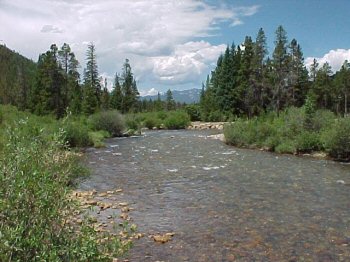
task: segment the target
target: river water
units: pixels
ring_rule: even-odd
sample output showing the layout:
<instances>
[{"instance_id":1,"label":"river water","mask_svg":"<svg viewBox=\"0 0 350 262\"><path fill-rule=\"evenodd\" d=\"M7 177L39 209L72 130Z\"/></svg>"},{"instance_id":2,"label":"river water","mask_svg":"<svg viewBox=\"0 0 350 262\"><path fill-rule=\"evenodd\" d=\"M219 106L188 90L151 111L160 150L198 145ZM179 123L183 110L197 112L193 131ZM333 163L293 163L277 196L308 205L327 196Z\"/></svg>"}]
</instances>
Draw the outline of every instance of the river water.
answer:
<instances>
[{"instance_id":1,"label":"river water","mask_svg":"<svg viewBox=\"0 0 350 262\"><path fill-rule=\"evenodd\" d=\"M220 141L208 138L210 131L148 131L143 137L117 138L107 140L107 148L87 150L87 164L92 170L92 175L78 185L82 189L111 190L122 187L124 193L119 200L129 202L132 209L130 215L140 231L147 236L136 241L128 256L131 261L350 261L350 186L350 166L330 161L286 155L280 155L254 150L240 149L226 145ZM173 239L165 244L155 243L148 235L167 232L175 232Z\"/></svg>"}]
</instances>

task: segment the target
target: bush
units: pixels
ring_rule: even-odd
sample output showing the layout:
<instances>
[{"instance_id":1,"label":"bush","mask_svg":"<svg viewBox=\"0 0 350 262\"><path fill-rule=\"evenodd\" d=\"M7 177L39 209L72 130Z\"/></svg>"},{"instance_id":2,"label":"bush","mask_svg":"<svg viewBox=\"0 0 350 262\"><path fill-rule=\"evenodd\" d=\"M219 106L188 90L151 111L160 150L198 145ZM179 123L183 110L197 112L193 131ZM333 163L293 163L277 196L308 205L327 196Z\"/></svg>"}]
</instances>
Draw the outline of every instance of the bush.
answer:
<instances>
[{"instance_id":1,"label":"bush","mask_svg":"<svg viewBox=\"0 0 350 262\"><path fill-rule=\"evenodd\" d=\"M160 121L157 119L156 119L154 115L151 115L149 116L144 120L143 125L149 129L153 129L153 127L161 126L160 125Z\"/></svg>"},{"instance_id":2,"label":"bush","mask_svg":"<svg viewBox=\"0 0 350 262\"><path fill-rule=\"evenodd\" d=\"M287 140L279 144L275 147L275 152L280 153L288 153L292 154L296 152L296 148L294 142L290 140Z\"/></svg>"},{"instance_id":3,"label":"bush","mask_svg":"<svg viewBox=\"0 0 350 262\"><path fill-rule=\"evenodd\" d=\"M96 131L103 130L107 131L111 136L121 136L125 128L125 125L124 120L122 116L119 112L114 110L115 111L105 111L93 114L89 118L92 129Z\"/></svg>"},{"instance_id":4,"label":"bush","mask_svg":"<svg viewBox=\"0 0 350 262\"><path fill-rule=\"evenodd\" d=\"M104 145L106 144L102 141L106 138L110 137L110 135L107 131L103 130L99 130L101 131L92 131L88 133L89 139L94 147L98 148L106 146Z\"/></svg>"},{"instance_id":5,"label":"bush","mask_svg":"<svg viewBox=\"0 0 350 262\"><path fill-rule=\"evenodd\" d=\"M350 118L342 118L338 119L333 128L324 131L321 135L323 142L325 148L329 155L339 160L345 160L350 161Z\"/></svg>"},{"instance_id":6,"label":"bush","mask_svg":"<svg viewBox=\"0 0 350 262\"><path fill-rule=\"evenodd\" d=\"M201 119L200 110L200 106L198 105L192 104L194 105L187 105L185 108L186 113L189 115L191 121L200 121Z\"/></svg>"},{"instance_id":7,"label":"bush","mask_svg":"<svg viewBox=\"0 0 350 262\"><path fill-rule=\"evenodd\" d=\"M242 119L238 119L235 123L227 125L225 125L224 129L224 133L225 139L228 144L230 144L238 146L245 146L249 145L252 140L252 131L249 127L249 126L248 122ZM247 133L250 132L250 134Z\"/></svg>"},{"instance_id":8,"label":"bush","mask_svg":"<svg viewBox=\"0 0 350 262\"><path fill-rule=\"evenodd\" d=\"M319 134L315 132L303 131L305 132L300 133L296 138L296 148L298 152L302 152L305 153L310 152L321 149L321 145L319 137Z\"/></svg>"},{"instance_id":9,"label":"bush","mask_svg":"<svg viewBox=\"0 0 350 262\"><path fill-rule=\"evenodd\" d=\"M173 111L175 112L171 112L168 117L164 120L164 124L166 128L171 129L182 129L186 128L189 124L190 123L190 119L186 112L180 111Z\"/></svg>"},{"instance_id":10,"label":"bush","mask_svg":"<svg viewBox=\"0 0 350 262\"><path fill-rule=\"evenodd\" d=\"M65 132L64 134L64 138L70 147L84 147L91 146L92 142L89 136L89 130L87 126L82 123L78 122L68 121L66 124L65 122L63 127Z\"/></svg>"}]
</instances>

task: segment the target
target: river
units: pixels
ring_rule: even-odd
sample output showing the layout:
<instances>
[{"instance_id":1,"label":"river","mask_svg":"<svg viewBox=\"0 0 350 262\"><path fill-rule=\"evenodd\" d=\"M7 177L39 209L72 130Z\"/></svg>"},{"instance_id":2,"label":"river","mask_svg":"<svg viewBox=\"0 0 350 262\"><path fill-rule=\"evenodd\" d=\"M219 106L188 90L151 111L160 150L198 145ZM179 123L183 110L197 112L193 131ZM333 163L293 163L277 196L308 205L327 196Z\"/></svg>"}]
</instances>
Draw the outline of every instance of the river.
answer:
<instances>
[{"instance_id":1,"label":"river","mask_svg":"<svg viewBox=\"0 0 350 262\"><path fill-rule=\"evenodd\" d=\"M225 145L221 141L208 138L210 131L148 131L143 137L120 138L108 139L106 148L88 149L86 162L92 171L92 175L80 183L79 188L84 190L95 189L100 192L122 187L124 193L120 197L120 201L130 202L132 222L138 225L138 230L146 235L135 243L128 256L131 261L298 261L350 261L350 186L350 165L330 161L276 154L255 150L241 149ZM156 243L148 236L154 233L175 232L174 238L164 244Z\"/></svg>"}]
</instances>

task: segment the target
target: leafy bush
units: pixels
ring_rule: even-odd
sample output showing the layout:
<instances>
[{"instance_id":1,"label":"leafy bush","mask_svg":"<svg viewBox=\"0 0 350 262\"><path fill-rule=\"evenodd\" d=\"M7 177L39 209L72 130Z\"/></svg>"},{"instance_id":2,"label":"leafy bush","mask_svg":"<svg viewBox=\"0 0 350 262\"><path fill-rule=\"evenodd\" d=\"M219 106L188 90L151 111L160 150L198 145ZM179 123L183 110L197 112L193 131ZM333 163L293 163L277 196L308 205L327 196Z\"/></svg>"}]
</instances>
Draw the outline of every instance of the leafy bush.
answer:
<instances>
[{"instance_id":1,"label":"leafy bush","mask_svg":"<svg viewBox=\"0 0 350 262\"><path fill-rule=\"evenodd\" d=\"M173 111L175 112L171 112L168 117L164 120L164 124L166 128L171 129L182 129L186 128L189 124L190 123L190 119L186 112L180 111Z\"/></svg>"},{"instance_id":2,"label":"leafy bush","mask_svg":"<svg viewBox=\"0 0 350 262\"><path fill-rule=\"evenodd\" d=\"M97 131L102 130L108 131L111 136L120 136L125 128L125 125L123 117L118 111L114 110L112 111L104 111L91 115L89 119L93 130Z\"/></svg>"},{"instance_id":3,"label":"leafy bush","mask_svg":"<svg viewBox=\"0 0 350 262\"><path fill-rule=\"evenodd\" d=\"M70 147L82 147L91 146L92 142L89 136L89 130L87 126L79 122L77 122L69 121L68 119L67 123L64 123L64 132L65 130L64 137L65 141L67 142Z\"/></svg>"},{"instance_id":4,"label":"leafy bush","mask_svg":"<svg viewBox=\"0 0 350 262\"><path fill-rule=\"evenodd\" d=\"M342 118L338 119L333 128L324 131L321 135L324 145L325 149L329 152L329 155L339 160L350 160L350 118Z\"/></svg>"},{"instance_id":5,"label":"leafy bush","mask_svg":"<svg viewBox=\"0 0 350 262\"><path fill-rule=\"evenodd\" d=\"M186 113L189 115L191 121L200 121L201 119L200 110L200 106L198 105L192 104L194 105L187 105L185 108Z\"/></svg>"},{"instance_id":6,"label":"leafy bush","mask_svg":"<svg viewBox=\"0 0 350 262\"><path fill-rule=\"evenodd\" d=\"M275 147L275 152L280 153L288 153L292 154L296 152L295 142L294 144L294 142L290 140L287 140L279 144Z\"/></svg>"},{"instance_id":7,"label":"leafy bush","mask_svg":"<svg viewBox=\"0 0 350 262\"><path fill-rule=\"evenodd\" d=\"M112 246L99 244L97 234L91 226L84 224L78 231L65 223L67 216L77 210L67 196L68 189L67 185L72 180L71 174L75 172L74 154L61 150L65 147L63 141L64 131L52 135L50 140L44 130L37 125L33 125L28 121L21 120L13 127L9 127L6 131L8 143L4 146L3 151L0 155L0 226L1 230L0 239L0 261L107 261L111 260L110 254L119 252L118 250L123 247L119 239L115 238Z\"/></svg>"},{"instance_id":8,"label":"leafy bush","mask_svg":"<svg viewBox=\"0 0 350 262\"><path fill-rule=\"evenodd\" d=\"M149 116L144 120L143 125L149 129L153 129L153 127L156 127L160 125L160 121L159 123L158 119L151 115L152 116Z\"/></svg>"},{"instance_id":9,"label":"leafy bush","mask_svg":"<svg viewBox=\"0 0 350 262\"><path fill-rule=\"evenodd\" d=\"M319 134L315 132L303 131L305 132L300 133L296 138L296 148L298 152L302 152L304 153L322 149L321 148L321 145L319 137Z\"/></svg>"},{"instance_id":10,"label":"leafy bush","mask_svg":"<svg viewBox=\"0 0 350 262\"><path fill-rule=\"evenodd\" d=\"M162 111L159 111L156 115L157 118L161 120L165 120L167 117L168 116L166 112Z\"/></svg>"},{"instance_id":11,"label":"leafy bush","mask_svg":"<svg viewBox=\"0 0 350 262\"><path fill-rule=\"evenodd\" d=\"M110 135L107 131L103 130L99 130L101 131L92 131L88 133L89 139L92 143L93 146L97 148L104 147L105 145L103 141L106 138L110 137Z\"/></svg>"}]
</instances>

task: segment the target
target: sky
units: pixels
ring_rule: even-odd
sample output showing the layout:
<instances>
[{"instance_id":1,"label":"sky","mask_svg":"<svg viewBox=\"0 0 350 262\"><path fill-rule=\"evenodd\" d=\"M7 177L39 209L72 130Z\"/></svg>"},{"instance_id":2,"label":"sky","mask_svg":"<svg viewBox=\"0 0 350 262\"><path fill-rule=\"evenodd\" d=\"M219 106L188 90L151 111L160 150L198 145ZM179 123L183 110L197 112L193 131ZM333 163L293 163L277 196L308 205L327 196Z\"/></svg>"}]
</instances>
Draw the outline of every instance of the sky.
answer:
<instances>
[{"instance_id":1,"label":"sky","mask_svg":"<svg viewBox=\"0 0 350 262\"><path fill-rule=\"evenodd\" d=\"M344 60L350 60L350 0L202 0L29 0L0 0L0 43L37 62L39 54L46 52L53 42L60 47L64 43L68 43L79 60L82 71L86 63L85 57L87 46L92 41L95 45L100 76L106 77L111 87L116 72L120 72L125 58L129 59L141 95L151 95L168 90L184 90L194 88L200 88L209 72L214 69L218 57L232 41L237 45L243 42L246 35L255 39L259 28L264 28L270 55L273 51L275 31L280 24L286 30L289 41L295 38L301 46L307 67L315 57L321 65L327 61L332 67L334 72L339 69Z\"/></svg>"}]
</instances>

